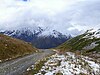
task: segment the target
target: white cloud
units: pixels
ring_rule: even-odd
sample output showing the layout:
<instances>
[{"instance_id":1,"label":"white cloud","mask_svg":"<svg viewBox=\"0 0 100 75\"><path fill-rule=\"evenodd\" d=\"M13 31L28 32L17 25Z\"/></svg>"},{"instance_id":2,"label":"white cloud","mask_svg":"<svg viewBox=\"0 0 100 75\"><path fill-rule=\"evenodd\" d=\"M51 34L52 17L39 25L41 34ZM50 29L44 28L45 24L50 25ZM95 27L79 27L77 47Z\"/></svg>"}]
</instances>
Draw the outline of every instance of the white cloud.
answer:
<instances>
[{"instance_id":1,"label":"white cloud","mask_svg":"<svg viewBox=\"0 0 100 75\"><path fill-rule=\"evenodd\" d=\"M47 28L47 27L51 29L55 29L61 32L66 33L70 33L74 35L78 34L82 31L84 31L90 28L98 28L100 25L100 8L100 1L98 0L30 0L26 1L22 0L0 0L0 29L7 29L16 28L14 29L21 27L27 27L25 26L31 27L35 27L39 26Z\"/></svg>"}]
</instances>

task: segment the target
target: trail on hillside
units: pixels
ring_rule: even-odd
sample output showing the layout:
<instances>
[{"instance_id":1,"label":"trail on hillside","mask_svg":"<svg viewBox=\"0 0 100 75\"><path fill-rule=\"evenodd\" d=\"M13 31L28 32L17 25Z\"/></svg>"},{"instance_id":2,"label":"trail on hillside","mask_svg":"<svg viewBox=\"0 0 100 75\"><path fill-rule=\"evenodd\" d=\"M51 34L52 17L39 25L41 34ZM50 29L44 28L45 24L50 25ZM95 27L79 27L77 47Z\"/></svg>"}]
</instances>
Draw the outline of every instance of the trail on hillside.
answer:
<instances>
[{"instance_id":1,"label":"trail on hillside","mask_svg":"<svg viewBox=\"0 0 100 75\"><path fill-rule=\"evenodd\" d=\"M25 56L21 58L16 59L2 63L0 63L0 75L20 75L24 73L22 72L25 72L29 66L30 67L32 64L33 66L36 62L36 61L40 60L49 55L55 54L54 53L54 51L46 49L43 50L42 49L40 53L36 53L29 55Z\"/></svg>"}]
</instances>

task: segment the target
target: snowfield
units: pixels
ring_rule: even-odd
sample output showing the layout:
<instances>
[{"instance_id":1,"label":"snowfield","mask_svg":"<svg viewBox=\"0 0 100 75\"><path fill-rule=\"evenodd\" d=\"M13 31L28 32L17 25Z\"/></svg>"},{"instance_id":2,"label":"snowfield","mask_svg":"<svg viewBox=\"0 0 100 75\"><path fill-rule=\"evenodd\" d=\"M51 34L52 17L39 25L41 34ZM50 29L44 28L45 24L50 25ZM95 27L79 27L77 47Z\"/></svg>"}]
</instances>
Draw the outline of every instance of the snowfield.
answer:
<instances>
[{"instance_id":1,"label":"snowfield","mask_svg":"<svg viewBox=\"0 0 100 75\"><path fill-rule=\"evenodd\" d=\"M56 54L50 57L48 61L46 63L45 62L43 67L42 65L41 71L40 69L39 73L35 74L36 75L100 75L100 63L95 63L92 58L86 57L87 56L77 55L73 54L75 53L67 52L66 54L62 55Z\"/></svg>"}]
</instances>

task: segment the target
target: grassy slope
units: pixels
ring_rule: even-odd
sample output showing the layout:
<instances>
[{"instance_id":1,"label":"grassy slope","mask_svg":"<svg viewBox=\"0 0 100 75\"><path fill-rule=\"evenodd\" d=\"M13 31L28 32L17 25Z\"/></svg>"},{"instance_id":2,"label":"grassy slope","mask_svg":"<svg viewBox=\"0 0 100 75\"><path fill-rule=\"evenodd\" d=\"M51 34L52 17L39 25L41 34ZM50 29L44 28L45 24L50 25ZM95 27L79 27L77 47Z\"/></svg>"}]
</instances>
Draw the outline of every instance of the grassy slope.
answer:
<instances>
[{"instance_id":1,"label":"grassy slope","mask_svg":"<svg viewBox=\"0 0 100 75\"><path fill-rule=\"evenodd\" d=\"M15 58L21 56L25 56L23 55L29 54L33 52L36 52L36 48L32 47L32 45L26 42L13 38L11 38L11 37L0 34L0 60L3 60L11 58Z\"/></svg>"},{"instance_id":2,"label":"grassy slope","mask_svg":"<svg viewBox=\"0 0 100 75\"><path fill-rule=\"evenodd\" d=\"M65 51L69 51L69 50L74 52L78 52L84 54L91 54L95 51L97 53L99 53L100 52L100 38L89 39L83 38L86 34L81 34L83 35L80 35L69 40L56 48L60 49L59 50ZM95 49L85 50L83 49L84 47L89 45L93 42L96 42L94 41L99 41L97 42L99 45L94 48ZM91 35L91 34L90 33L90 35Z\"/></svg>"}]
</instances>

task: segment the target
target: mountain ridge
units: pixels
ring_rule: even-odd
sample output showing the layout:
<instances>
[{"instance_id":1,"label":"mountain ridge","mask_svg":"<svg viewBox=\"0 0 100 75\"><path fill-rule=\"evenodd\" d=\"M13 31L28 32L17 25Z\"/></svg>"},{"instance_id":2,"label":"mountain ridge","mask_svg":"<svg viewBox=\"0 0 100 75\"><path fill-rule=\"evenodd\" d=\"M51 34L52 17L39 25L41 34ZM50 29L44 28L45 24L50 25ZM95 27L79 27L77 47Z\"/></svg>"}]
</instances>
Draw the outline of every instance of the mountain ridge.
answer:
<instances>
[{"instance_id":1,"label":"mountain ridge","mask_svg":"<svg viewBox=\"0 0 100 75\"><path fill-rule=\"evenodd\" d=\"M19 29L15 30L5 30L0 32L1 33L15 38L23 40L27 42L29 42L33 44L33 46L37 47L38 48L43 49L52 48L57 46L63 43L72 37L71 36L71 35L66 34L66 35L62 33L57 31L58 30L52 30L44 29L40 27L34 29L30 28L32 29L28 28L24 28L17 30Z\"/></svg>"},{"instance_id":2,"label":"mountain ridge","mask_svg":"<svg viewBox=\"0 0 100 75\"><path fill-rule=\"evenodd\" d=\"M96 30L90 29L92 30L87 30L85 33L75 37L67 41L61 45L57 47L59 50L64 51L70 51L75 52L81 54L90 56L94 58L94 57L98 59L100 58L100 29Z\"/></svg>"}]
</instances>

